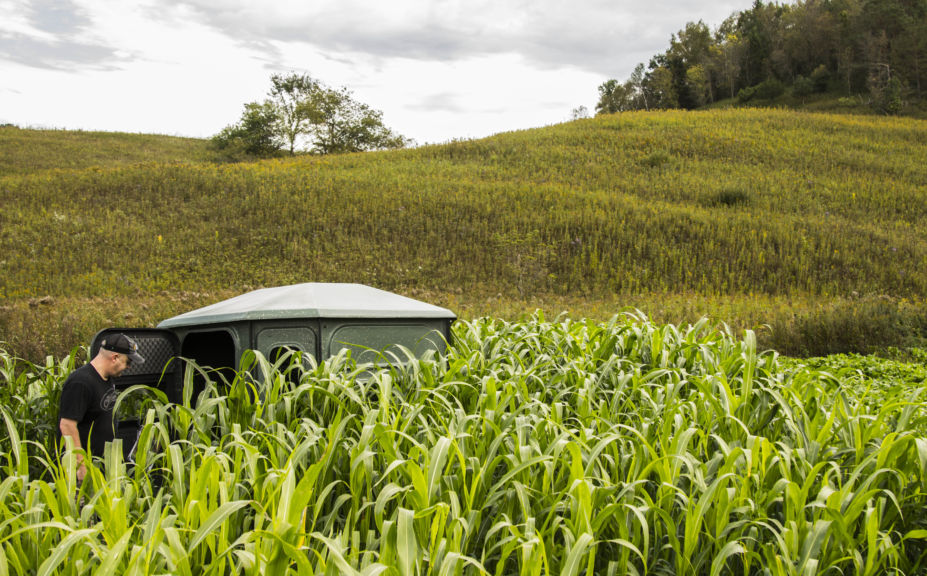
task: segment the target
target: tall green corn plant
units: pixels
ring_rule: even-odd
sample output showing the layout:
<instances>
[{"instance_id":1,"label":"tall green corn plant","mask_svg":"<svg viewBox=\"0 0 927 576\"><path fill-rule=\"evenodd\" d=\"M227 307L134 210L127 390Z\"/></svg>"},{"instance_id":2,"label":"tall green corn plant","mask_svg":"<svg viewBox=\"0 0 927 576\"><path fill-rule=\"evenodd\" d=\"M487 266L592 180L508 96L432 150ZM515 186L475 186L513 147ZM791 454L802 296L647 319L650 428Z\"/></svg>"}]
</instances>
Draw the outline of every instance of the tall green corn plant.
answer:
<instances>
[{"instance_id":1,"label":"tall green corn plant","mask_svg":"<svg viewBox=\"0 0 927 576\"><path fill-rule=\"evenodd\" d=\"M43 364L35 364L12 356L0 348L0 404L6 407L20 438L26 439L36 447L35 453L55 454L59 436L57 418L61 386L75 366L82 349L76 348L60 361L48 356ZM10 425L0 428L0 448L9 448L10 437L6 433L11 429ZM45 469L41 461L30 463L32 477L41 477Z\"/></svg>"},{"instance_id":2,"label":"tall green corn plant","mask_svg":"<svg viewBox=\"0 0 927 576\"><path fill-rule=\"evenodd\" d=\"M519 323L488 319L455 324L455 344L445 356L416 358L401 348L382 354L381 363L357 366L346 353L320 363L298 358L267 360L255 353L228 379L187 376L184 400L176 406L154 393L146 404L134 462L122 463L115 446L78 491L73 458L31 457L53 461L54 490L22 475L22 459L11 452L3 463L10 476L0 483L0 505L7 523L0 526L0 547L9 566L37 572L50 557L64 558L81 545L80 570L132 573L568 574L668 573L687 574L911 571L923 566L926 443L910 427L924 406L918 396L899 394L879 404L855 394L843 379L805 370L783 372L775 356L704 322L688 327L659 327L642 318L620 317L601 323L535 316ZM193 380L206 382L194 398ZM16 444L32 449L16 431ZM45 563L47 572L63 564Z\"/></svg>"}]
</instances>

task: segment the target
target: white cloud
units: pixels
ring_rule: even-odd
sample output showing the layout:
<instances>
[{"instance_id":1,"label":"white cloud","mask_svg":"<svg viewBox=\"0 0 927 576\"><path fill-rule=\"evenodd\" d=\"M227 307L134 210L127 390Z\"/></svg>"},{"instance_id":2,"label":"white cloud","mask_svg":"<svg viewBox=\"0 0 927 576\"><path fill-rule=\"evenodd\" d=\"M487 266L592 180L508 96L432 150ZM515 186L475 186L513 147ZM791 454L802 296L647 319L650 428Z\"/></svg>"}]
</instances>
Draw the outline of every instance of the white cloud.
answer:
<instances>
[{"instance_id":1,"label":"white cloud","mask_svg":"<svg viewBox=\"0 0 927 576\"><path fill-rule=\"evenodd\" d=\"M711 2L676 0L581 0L570 2L559 0L469 0L400 0L376 3L360 0L275 1L261 7L251 0L175 0L184 5L193 7L201 20L241 41L260 43L272 38L279 42L301 42L332 51L366 54L374 58L399 57L420 60L453 61L468 57L516 53L529 65L540 68L575 67L602 74L610 73L617 62L629 61L631 54L648 57L668 44L669 35L683 28L686 22L701 19L715 26L738 8L748 7L749 0ZM640 58L626 66L633 68Z\"/></svg>"},{"instance_id":2,"label":"white cloud","mask_svg":"<svg viewBox=\"0 0 927 576\"><path fill-rule=\"evenodd\" d=\"M35 26L30 18L31 14L28 3L24 1L10 0L0 0L0 13L4 14L0 22L0 37L22 36L39 37L47 41L54 41L54 35L49 32L41 30Z\"/></svg>"},{"instance_id":3,"label":"white cloud","mask_svg":"<svg viewBox=\"0 0 927 576\"><path fill-rule=\"evenodd\" d=\"M625 78L636 64L667 48L670 35L698 18L713 26L750 1L722 2L667 0L577 0L573 1L405 0L374 2L355 0L278 1L233 0L0 0L0 77L4 78L0 99L0 123L208 136L238 119L244 103L263 98L272 72L303 71L333 86L348 86L360 100L383 111L387 125L420 142L437 142L565 121L576 106L594 107L597 85L610 77Z\"/></svg>"}]
</instances>

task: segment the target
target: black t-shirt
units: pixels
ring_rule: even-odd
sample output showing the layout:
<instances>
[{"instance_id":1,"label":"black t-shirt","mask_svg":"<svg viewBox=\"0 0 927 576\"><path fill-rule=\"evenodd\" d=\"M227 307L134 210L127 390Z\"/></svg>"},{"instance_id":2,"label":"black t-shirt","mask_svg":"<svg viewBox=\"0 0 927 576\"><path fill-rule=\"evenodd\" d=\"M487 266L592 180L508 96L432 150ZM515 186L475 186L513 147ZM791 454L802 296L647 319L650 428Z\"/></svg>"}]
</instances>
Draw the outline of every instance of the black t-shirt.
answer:
<instances>
[{"instance_id":1,"label":"black t-shirt","mask_svg":"<svg viewBox=\"0 0 927 576\"><path fill-rule=\"evenodd\" d=\"M96 456L102 456L105 443L114 440L113 410L118 394L112 384L103 379L92 365L88 363L72 372L64 383L60 399L59 419L64 418L76 421L82 447Z\"/></svg>"}]
</instances>

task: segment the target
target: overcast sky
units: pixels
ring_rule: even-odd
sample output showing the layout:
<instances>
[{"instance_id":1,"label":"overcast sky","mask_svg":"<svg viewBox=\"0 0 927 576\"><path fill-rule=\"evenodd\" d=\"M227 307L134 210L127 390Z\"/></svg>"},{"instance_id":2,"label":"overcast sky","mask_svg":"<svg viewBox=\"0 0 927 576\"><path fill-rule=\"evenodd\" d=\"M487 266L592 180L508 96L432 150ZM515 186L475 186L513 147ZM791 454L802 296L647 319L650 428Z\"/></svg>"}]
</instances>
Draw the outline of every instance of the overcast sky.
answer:
<instances>
[{"instance_id":1,"label":"overcast sky","mask_svg":"<svg viewBox=\"0 0 927 576\"><path fill-rule=\"evenodd\" d=\"M359 100L384 113L385 124L422 145L568 121L573 109L583 105L593 112L599 84L610 78L626 79L635 65L668 48L670 36L691 21L703 20L712 30L735 11L749 8L753 0L367 0L0 0L0 122L29 127L117 131L207 137L239 119L245 103L264 99L273 73L305 72L333 87L347 86Z\"/></svg>"}]
</instances>

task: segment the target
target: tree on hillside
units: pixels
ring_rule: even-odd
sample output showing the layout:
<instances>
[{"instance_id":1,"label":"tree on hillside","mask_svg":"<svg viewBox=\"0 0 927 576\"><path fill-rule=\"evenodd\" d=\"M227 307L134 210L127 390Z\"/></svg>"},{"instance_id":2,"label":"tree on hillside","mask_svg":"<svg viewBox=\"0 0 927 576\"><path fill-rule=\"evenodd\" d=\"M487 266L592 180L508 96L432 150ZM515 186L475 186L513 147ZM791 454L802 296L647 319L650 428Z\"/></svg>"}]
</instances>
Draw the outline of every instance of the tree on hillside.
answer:
<instances>
[{"instance_id":1,"label":"tree on hillside","mask_svg":"<svg viewBox=\"0 0 927 576\"><path fill-rule=\"evenodd\" d=\"M872 66L887 67L891 72L884 73L896 79L903 70L910 83L919 93L922 62L927 44L924 40L924 34L927 30L927 0L869 0L863 3L862 16L865 27L868 60L870 65L870 85L873 77Z\"/></svg>"},{"instance_id":2,"label":"tree on hillside","mask_svg":"<svg viewBox=\"0 0 927 576\"><path fill-rule=\"evenodd\" d=\"M632 96L632 100L636 109L640 109L649 110L650 107L645 84L647 78L645 68L643 63L639 63L632 72L626 85Z\"/></svg>"},{"instance_id":3,"label":"tree on hillside","mask_svg":"<svg viewBox=\"0 0 927 576\"><path fill-rule=\"evenodd\" d=\"M599 86L599 100L596 106L596 114L610 114L632 110L645 110L649 108L644 64L637 64L628 81L622 84L612 78Z\"/></svg>"},{"instance_id":4,"label":"tree on hillside","mask_svg":"<svg viewBox=\"0 0 927 576\"><path fill-rule=\"evenodd\" d=\"M213 138L214 145L234 157L240 152L253 156L267 157L286 151L291 155L301 151L325 154L396 148L407 146L411 142L384 125L381 112L355 100L348 88L333 89L308 75L291 73L287 75L274 74L271 78L272 85L264 102L246 104L241 120L236 124L228 127Z\"/></svg>"},{"instance_id":5,"label":"tree on hillside","mask_svg":"<svg viewBox=\"0 0 927 576\"><path fill-rule=\"evenodd\" d=\"M649 70L644 82L645 90L651 108L663 109L679 108L678 94L675 87L673 73L666 64L662 54L652 59L649 65Z\"/></svg>"},{"instance_id":6,"label":"tree on hillside","mask_svg":"<svg viewBox=\"0 0 927 576\"><path fill-rule=\"evenodd\" d=\"M723 89L724 94L733 100L736 94L737 80L740 74L740 67L743 60L743 43L737 35L734 28L734 22L729 18L716 33L717 40L712 52L713 57L712 64L717 71L718 87L719 93Z\"/></svg>"},{"instance_id":7,"label":"tree on hillside","mask_svg":"<svg viewBox=\"0 0 927 576\"><path fill-rule=\"evenodd\" d=\"M674 88L679 99L679 105L684 108L698 107L714 100L710 73L709 60L712 53L711 48L714 42L710 29L700 20L698 23L688 23L684 29L671 37L670 47L666 54L666 62L674 77Z\"/></svg>"},{"instance_id":8,"label":"tree on hillside","mask_svg":"<svg viewBox=\"0 0 927 576\"><path fill-rule=\"evenodd\" d=\"M755 0L752 9L740 13L737 24L740 37L745 40L745 57L741 71L745 86L757 85L770 75L771 69L770 57L772 52L773 41L772 36L772 19L769 11L774 7L770 4L764 5L761 0Z\"/></svg>"},{"instance_id":9,"label":"tree on hillside","mask_svg":"<svg viewBox=\"0 0 927 576\"><path fill-rule=\"evenodd\" d=\"M746 102L752 99L774 101L785 95L803 100L812 93L839 92L849 96L858 94L876 110L888 113L898 113L909 104L925 98L927 67L927 0L794 0L790 2L753 0L749 8L731 15L713 32L701 21L690 23L671 37L668 49L653 56L642 78L635 72L628 81L610 80L599 87L599 113L641 108L698 108L722 98Z\"/></svg>"},{"instance_id":10,"label":"tree on hillside","mask_svg":"<svg viewBox=\"0 0 927 576\"><path fill-rule=\"evenodd\" d=\"M313 123L308 134L312 141L312 151L323 154L354 152L369 150L401 148L409 144L407 139L393 132L384 125L381 112L353 99L352 93L345 88L337 90L328 89L320 93L314 105L319 121Z\"/></svg>"},{"instance_id":11,"label":"tree on hillside","mask_svg":"<svg viewBox=\"0 0 927 576\"><path fill-rule=\"evenodd\" d=\"M629 102L628 91L625 85L620 83L612 78L599 86L599 99L596 105L596 114L612 114L630 109L629 108Z\"/></svg>"},{"instance_id":12,"label":"tree on hillside","mask_svg":"<svg viewBox=\"0 0 927 576\"><path fill-rule=\"evenodd\" d=\"M225 128L212 139L213 145L217 148L224 151L229 156L235 158L242 156L268 157L278 154L283 145L283 140L277 129L277 111L269 102L259 103L247 103L238 123Z\"/></svg>"},{"instance_id":13,"label":"tree on hillside","mask_svg":"<svg viewBox=\"0 0 927 576\"><path fill-rule=\"evenodd\" d=\"M295 153L297 140L303 135L310 132L312 125L322 120L316 101L325 88L316 80L307 75L290 74L286 76L275 74L270 77L272 85L269 94L269 103L276 111L276 130L287 144L290 155Z\"/></svg>"},{"instance_id":14,"label":"tree on hillside","mask_svg":"<svg viewBox=\"0 0 927 576\"><path fill-rule=\"evenodd\" d=\"M577 120L589 118L589 113L588 109L585 105L581 105L571 110L571 120Z\"/></svg>"}]
</instances>

